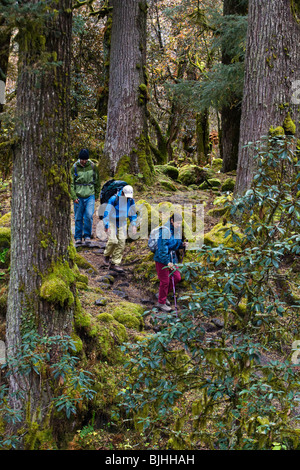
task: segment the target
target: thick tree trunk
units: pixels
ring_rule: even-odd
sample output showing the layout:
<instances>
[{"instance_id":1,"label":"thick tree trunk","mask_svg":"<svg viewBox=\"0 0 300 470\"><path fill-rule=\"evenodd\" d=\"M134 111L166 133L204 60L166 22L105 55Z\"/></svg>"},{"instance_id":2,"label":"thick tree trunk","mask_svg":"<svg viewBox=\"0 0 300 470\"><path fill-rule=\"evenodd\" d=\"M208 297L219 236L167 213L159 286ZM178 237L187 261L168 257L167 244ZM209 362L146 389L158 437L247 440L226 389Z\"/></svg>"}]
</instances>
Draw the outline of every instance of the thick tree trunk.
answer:
<instances>
[{"instance_id":1,"label":"thick tree trunk","mask_svg":"<svg viewBox=\"0 0 300 470\"><path fill-rule=\"evenodd\" d=\"M112 0L112 20L110 54L109 89L106 140L105 138L104 155L109 161L111 174L134 173L143 173L145 180L151 179L152 166L148 139L146 111L148 96L146 70L146 26L147 6L146 1L132 0Z\"/></svg>"},{"instance_id":2,"label":"thick tree trunk","mask_svg":"<svg viewBox=\"0 0 300 470\"><path fill-rule=\"evenodd\" d=\"M229 105L222 108L221 113L221 126L222 130L221 137L222 155L223 161L222 172L228 172L237 169L239 140L241 113L241 97L232 94ZM223 14L225 17L229 15L246 15L248 8L248 2L245 0L238 2L235 0L224 0L223 7ZM223 50L222 53L222 64L229 65L234 58L230 52Z\"/></svg>"},{"instance_id":3,"label":"thick tree trunk","mask_svg":"<svg viewBox=\"0 0 300 470\"><path fill-rule=\"evenodd\" d=\"M289 113L296 126L296 136L299 132L299 105L293 102L293 83L297 78L297 72L300 68L300 58L298 47L300 36L300 27L291 9L291 0L249 0L249 12L245 72L245 80L240 131L239 154L235 192L241 194L251 186L254 168L251 152L244 146L249 142L254 142L260 139L263 135L267 135L270 127L283 126L283 122Z\"/></svg>"},{"instance_id":4,"label":"thick tree trunk","mask_svg":"<svg viewBox=\"0 0 300 470\"><path fill-rule=\"evenodd\" d=\"M53 13L50 6L41 26L41 18L37 19L37 24L28 23L19 31L19 73L17 89L17 132L19 141L14 157L13 166L11 215L12 225L11 268L7 315L7 343L9 355L12 359L19 349L23 334L33 329L42 336L71 334L75 287L72 283L72 276L67 280L66 273L71 273L72 263L69 258L71 236L70 225L69 167L68 148L69 124L69 93L71 30L72 21L70 0L60 0L53 5ZM10 384L11 403L14 409L23 408L25 403L31 419L36 415L38 402L40 419L45 408L50 403L43 403L43 391L38 377L33 374L28 382L17 371L13 371ZM24 387L24 399L14 395ZM60 266L65 268L60 280L59 272ZM32 0L31 4L38 4Z\"/></svg>"}]
</instances>

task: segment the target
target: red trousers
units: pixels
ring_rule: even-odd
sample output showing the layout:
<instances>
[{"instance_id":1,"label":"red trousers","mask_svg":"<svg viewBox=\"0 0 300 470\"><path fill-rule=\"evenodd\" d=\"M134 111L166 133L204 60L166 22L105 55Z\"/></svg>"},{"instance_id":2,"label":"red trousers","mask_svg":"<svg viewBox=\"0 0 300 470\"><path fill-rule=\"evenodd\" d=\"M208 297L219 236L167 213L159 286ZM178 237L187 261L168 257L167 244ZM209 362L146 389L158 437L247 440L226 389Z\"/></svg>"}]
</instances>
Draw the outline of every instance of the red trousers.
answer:
<instances>
[{"instance_id":1,"label":"red trousers","mask_svg":"<svg viewBox=\"0 0 300 470\"><path fill-rule=\"evenodd\" d=\"M176 270L170 277L170 274L171 270L167 268L164 264L157 262L155 262L157 274L160 282L158 302L162 304L166 304L167 294L173 290L173 284L172 277L174 278L174 282L175 286L181 279L180 271ZM167 269L162 269L165 268Z\"/></svg>"}]
</instances>

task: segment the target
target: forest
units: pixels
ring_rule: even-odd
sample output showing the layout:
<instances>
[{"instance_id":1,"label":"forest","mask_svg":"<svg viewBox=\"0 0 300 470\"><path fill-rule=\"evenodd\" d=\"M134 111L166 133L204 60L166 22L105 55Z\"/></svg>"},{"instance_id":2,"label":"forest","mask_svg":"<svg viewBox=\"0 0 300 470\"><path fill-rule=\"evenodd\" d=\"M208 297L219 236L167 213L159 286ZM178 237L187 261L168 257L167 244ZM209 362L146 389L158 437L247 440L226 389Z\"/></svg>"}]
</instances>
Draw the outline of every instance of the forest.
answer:
<instances>
[{"instance_id":1,"label":"forest","mask_svg":"<svg viewBox=\"0 0 300 470\"><path fill-rule=\"evenodd\" d=\"M0 0L0 450L105 451L134 457L133 451L167 453L185 460L183 452L300 450L300 169L300 0Z\"/></svg>"}]
</instances>

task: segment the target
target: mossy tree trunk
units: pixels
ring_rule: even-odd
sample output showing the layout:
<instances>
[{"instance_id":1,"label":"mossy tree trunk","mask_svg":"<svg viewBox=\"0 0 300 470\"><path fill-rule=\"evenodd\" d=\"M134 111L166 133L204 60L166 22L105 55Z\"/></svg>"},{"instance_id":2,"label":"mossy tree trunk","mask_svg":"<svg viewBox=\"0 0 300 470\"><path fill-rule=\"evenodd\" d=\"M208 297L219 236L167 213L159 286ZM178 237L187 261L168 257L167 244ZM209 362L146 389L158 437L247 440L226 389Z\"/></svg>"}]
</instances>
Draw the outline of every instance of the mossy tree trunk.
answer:
<instances>
[{"instance_id":1,"label":"mossy tree trunk","mask_svg":"<svg viewBox=\"0 0 300 470\"><path fill-rule=\"evenodd\" d=\"M291 0L270 0L265 2L260 0L249 0L247 44L246 51L244 89L242 107L237 174L235 190L236 194L242 194L251 186L254 169L252 154L245 146L248 142L254 142L260 139L262 135L267 135L270 127L282 126L286 117L290 115L296 126L296 135L299 135L299 103L293 99L293 84L297 79L297 72L300 68L300 58L298 47L300 36L300 26L291 7Z\"/></svg>"},{"instance_id":2,"label":"mossy tree trunk","mask_svg":"<svg viewBox=\"0 0 300 470\"><path fill-rule=\"evenodd\" d=\"M223 160L222 171L227 172L237 169L239 141L241 113L241 96L237 96L233 93L231 93L230 102L227 106L222 107L221 112L221 123L222 131L221 136L222 156ZM225 17L231 15L246 15L248 10L248 2L245 0L237 2L236 0L224 0L223 5L223 14ZM232 60L238 60L230 52L226 52L224 47L222 54L222 63L228 65L232 63Z\"/></svg>"},{"instance_id":3,"label":"mossy tree trunk","mask_svg":"<svg viewBox=\"0 0 300 470\"><path fill-rule=\"evenodd\" d=\"M126 173L137 174L143 174L145 182L150 182L153 169L147 127L147 102L148 98L146 64L146 28L147 4L145 0L125 0L121 2L117 0L112 0L112 18L110 52L109 87L107 126L104 150L104 155L108 159L111 173L121 176Z\"/></svg>"},{"instance_id":4,"label":"mossy tree trunk","mask_svg":"<svg viewBox=\"0 0 300 470\"><path fill-rule=\"evenodd\" d=\"M19 73L17 87L17 130L18 144L14 154L12 184L11 223L12 236L11 253L11 270L8 299L7 320L7 340L8 354L11 359L18 353L24 333L33 330L42 336L67 335L71 334L74 305L75 286L72 282L72 276L59 280L60 292L55 290L55 276L50 279L51 273L57 273L58 266L64 266L64 273L72 271L71 249L68 143L69 131L69 95L71 32L72 25L71 0L60 0L48 5L47 9L38 10L38 0L31 0L32 12L29 20L23 22L19 30ZM11 406L15 409L26 409L26 420L43 419L51 398L42 387L41 377L33 373L26 381L19 371L12 370L10 385ZM49 279L49 290L42 293L41 286ZM23 389L23 397L15 395Z\"/></svg>"}]
</instances>

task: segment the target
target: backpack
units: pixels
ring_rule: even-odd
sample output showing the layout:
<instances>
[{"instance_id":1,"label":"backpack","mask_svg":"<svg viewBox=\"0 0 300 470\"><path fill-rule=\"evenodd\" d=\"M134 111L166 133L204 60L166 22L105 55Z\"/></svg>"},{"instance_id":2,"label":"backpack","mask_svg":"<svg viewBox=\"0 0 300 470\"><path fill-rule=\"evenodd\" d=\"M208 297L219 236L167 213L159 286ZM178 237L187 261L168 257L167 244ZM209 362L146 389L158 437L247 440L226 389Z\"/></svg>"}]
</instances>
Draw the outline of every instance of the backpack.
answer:
<instances>
[{"instance_id":1,"label":"backpack","mask_svg":"<svg viewBox=\"0 0 300 470\"><path fill-rule=\"evenodd\" d=\"M116 180L112 179L108 181L103 185L103 186L100 193L100 204L106 204L112 196L116 195L122 188L128 184L127 182L120 180ZM104 216L100 215L100 220L102 220Z\"/></svg>"},{"instance_id":2,"label":"backpack","mask_svg":"<svg viewBox=\"0 0 300 470\"><path fill-rule=\"evenodd\" d=\"M148 248L149 248L151 252L155 253L158 247L159 231L162 228L164 228L168 230L169 233L169 231L166 226L162 227L161 226L153 229L150 233L150 235L148 241Z\"/></svg>"}]
</instances>

